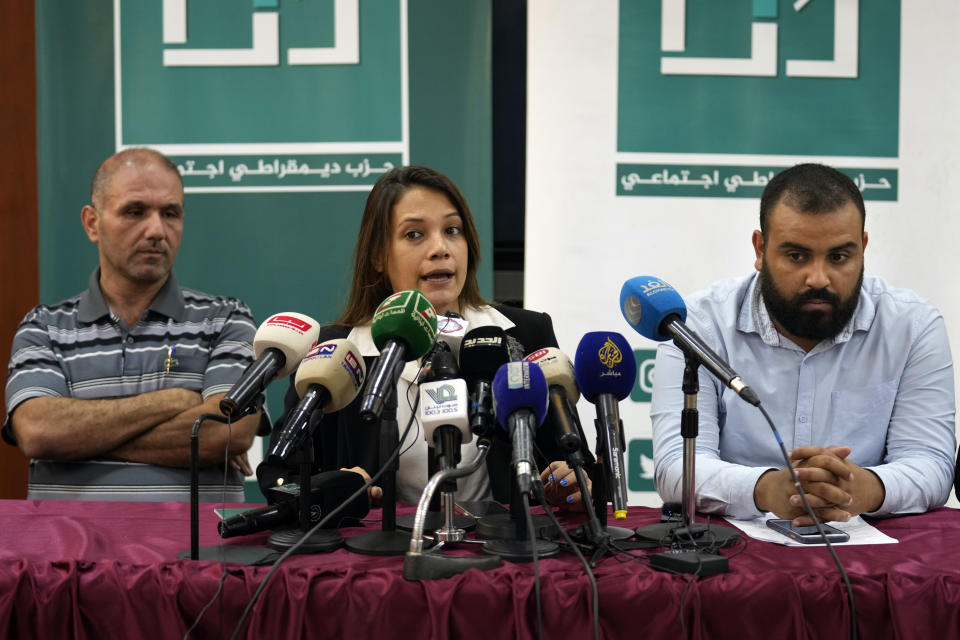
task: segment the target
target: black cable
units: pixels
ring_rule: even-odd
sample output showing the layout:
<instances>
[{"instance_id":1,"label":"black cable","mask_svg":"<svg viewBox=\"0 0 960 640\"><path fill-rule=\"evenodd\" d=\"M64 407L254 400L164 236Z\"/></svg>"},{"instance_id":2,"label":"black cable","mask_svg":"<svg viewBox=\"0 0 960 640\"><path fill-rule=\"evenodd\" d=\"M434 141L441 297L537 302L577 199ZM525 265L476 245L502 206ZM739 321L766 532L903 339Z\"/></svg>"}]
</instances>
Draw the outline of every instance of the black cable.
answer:
<instances>
[{"instance_id":1,"label":"black cable","mask_svg":"<svg viewBox=\"0 0 960 640\"><path fill-rule=\"evenodd\" d=\"M223 551L223 538L221 537L218 542L218 546L221 550L222 566L222 571L217 590L210 600L201 610L191 625L184 634L183 640L187 640L190 634L197 626L208 608L219 598L219 623L220 625L219 636L222 637L223 631L223 604L221 596L227 573L227 566L225 554ZM224 472L221 499L221 512L226 514L226 498L228 477L229 459L229 448L232 437L231 420L231 416L227 416L227 420L226 424L228 435L225 447L224 456Z\"/></svg>"},{"instance_id":2,"label":"black cable","mask_svg":"<svg viewBox=\"0 0 960 640\"><path fill-rule=\"evenodd\" d=\"M532 517L529 498L529 494L524 492L522 496L527 527L530 538L534 575L535 597L535 601L537 617L537 634L538 640L543 640L542 617L541 594L539 575L538 559L536 548L536 534Z\"/></svg>"},{"instance_id":3,"label":"black cable","mask_svg":"<svg viewBox=\"0 0 960 640\"><path fill-rule=\"evenodd\" d=\"M402 444L412 425L416 407L419 405L419 395L417 395L411 416L397 445L383 465L363 486L358 489L308 531L293 545L279 557L256 589L241 617L234 632L231 636L231 640L236 640L255 604L271 578L283 562L291 555L311 536L331 519L363 493L388 470L399 455Z\"/></svg>"},{"instance_id":4,"label":"black cable","mask_svg":"<svg viewBox=\"0 0 960 640\"><path fill-rule=\"evenodd\" d=\"M851 613L850 632L851 640L857 640L857 617L853 591L846 572L833 546L830 542L820 522L809 503L791 462L782 439L773 421L763 406L758 404L758 408L767 421L774 435L786 463L786 468L789 472L807 513L812 520L831 555L840 573L846 589Z\"/></svg>"},{"instance_id":5,"label":"black cable","mask_svg":"<svg viewBox=\"0 0 960 640\"><path fill-rule=\"evenodd\" d=\"M544 487L538 477L533 483L533 487L538 499L544 506L545 512L561 533L565 541L575 554L583 565L592 589L592 604L593 634L594 640L599 640L599 607L598 590L595 577L588 562L576 543L571 539L568 533L561 525L553 511L546 501ZM581 492L585 488L581 487ZM590 608L591 603L587 603Z\"/></svg>"}]
</instances>

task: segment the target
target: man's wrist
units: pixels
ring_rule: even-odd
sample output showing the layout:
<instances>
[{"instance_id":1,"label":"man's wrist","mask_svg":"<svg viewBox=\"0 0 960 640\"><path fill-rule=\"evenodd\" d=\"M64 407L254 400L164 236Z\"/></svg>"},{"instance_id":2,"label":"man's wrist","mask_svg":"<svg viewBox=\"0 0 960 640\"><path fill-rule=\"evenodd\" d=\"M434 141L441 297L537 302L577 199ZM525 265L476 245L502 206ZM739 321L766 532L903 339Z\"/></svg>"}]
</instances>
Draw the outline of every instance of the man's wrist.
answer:
<instances>
[{"instance_id":1,"label":"man's wrist","mask_svg":"<svg viewBox=\"0 0 960 640\"><path fill-rule=\"evenodd\" d=\"M764 513L773 510L772 501L770 496L771 490L775 477L770 475L778 470L771 468L762 473L758 479L754 487L753 497L755 506L759 512Z\"/></svg>"}]
</instances>

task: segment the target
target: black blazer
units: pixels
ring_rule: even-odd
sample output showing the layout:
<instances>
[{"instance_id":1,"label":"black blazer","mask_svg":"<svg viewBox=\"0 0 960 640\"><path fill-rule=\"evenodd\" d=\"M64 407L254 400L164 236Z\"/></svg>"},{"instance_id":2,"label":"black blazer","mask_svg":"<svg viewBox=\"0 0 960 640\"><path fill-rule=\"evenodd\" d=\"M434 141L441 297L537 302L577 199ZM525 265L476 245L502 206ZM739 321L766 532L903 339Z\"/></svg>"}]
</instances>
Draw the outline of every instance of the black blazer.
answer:
<instances>
[{"instance_id":1,"label":"black blazer","mask_svg":"<svg viewBox=\"0 0 960 640\"><path fill-rule=\"evenodd\" d=\"M360 394L349 405L340 411L323 416L314 433L314 472L359 466L372 474L378 467L378 434L377 423L365 423L359 419ZM494 306L497 310L514 323L514 327L506 331L511 360L519 360L534 350L547 347L558 347L550 315L506 306ZM512 475L510 471L511 445L505 435L494 439L486 463L494 500L509 502ZM548 418L536 434L538 462L542 469L549 461L564 459L564 454L557 444L558 431L553 421ZM258 480L263 491L275 485L277 478L296 478L297 468L271 465L264 461L257 469ZM293 384L294 373L285 398L284 412L275 424L272 434L277 434L299 399ZM327 325L321 329L317 342L346 337L352 328L343 325ZM580 433L589 469L594 459L585 445L587 439ZM364 357L368 370L372 365L376 357Z\"/></svg>"}]
</instances>

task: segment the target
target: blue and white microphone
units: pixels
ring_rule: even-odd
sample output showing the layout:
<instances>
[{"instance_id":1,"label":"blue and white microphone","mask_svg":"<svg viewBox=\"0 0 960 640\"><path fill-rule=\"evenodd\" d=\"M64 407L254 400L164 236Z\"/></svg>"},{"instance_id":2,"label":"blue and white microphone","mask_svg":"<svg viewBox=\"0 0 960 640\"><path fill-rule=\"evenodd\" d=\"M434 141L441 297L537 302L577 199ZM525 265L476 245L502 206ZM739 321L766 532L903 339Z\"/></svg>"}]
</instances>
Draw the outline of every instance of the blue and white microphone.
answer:
<instances>
[{"instance_id":1,"label":"blue and white microphone","mask_svg":"<svg viewBox=\"0 0 960 640\"><path fill-rule=\"evenodd\" d=\"M548 405L548 388L545 376L536 364L524 361L505 363L497 370L493 382L494 407L499 424L509 433L512 443L512 465L517 476L518 487L521 493L526 493L531 489L534 475L537 469L533 453L533 439L535 431L544 422Z\"/></svg>"},{"instance_id":2,"label":"blue and white microphone","mask_svg":"<svg viewBox=\"0 0 960 640\"><path fill-rule=\"evenodd\" d=\"M684 324L686 317L686 308L683 300L673 287L658 278L650 276L637 276L626 281L621 289L620 307L624 317L635 330L646 338L657 341L672 340L685 354L694 358L727 386L752 405L759 406L760 401L757 395L723 359L719 356L696 334Z\"/></svg>"}]
</instances>

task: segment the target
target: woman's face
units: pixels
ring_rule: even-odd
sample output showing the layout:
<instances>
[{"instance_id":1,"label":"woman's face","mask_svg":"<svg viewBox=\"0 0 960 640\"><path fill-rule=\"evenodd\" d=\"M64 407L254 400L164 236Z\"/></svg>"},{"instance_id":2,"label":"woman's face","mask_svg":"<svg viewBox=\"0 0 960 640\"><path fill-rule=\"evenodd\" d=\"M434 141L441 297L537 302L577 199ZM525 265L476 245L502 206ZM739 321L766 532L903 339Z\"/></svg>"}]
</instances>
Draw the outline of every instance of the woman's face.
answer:
<instances>
[{"instance_id":1,"label":"woman's face","mask_svg":"<svg viewBox=\"0 0 960 640\"><path fill-rule=\"evenodd\" d=\"M468 248L463 232L463 219L444 193L421 186L415 186L408 189L393 206L390 236L388 240L385 270L382 264L377 266L378 271L385 271L393 290L418 289L425 294L439 314L449 311L459 312L459 297L465 282L468 264Z\"/></svg>"}]
</instances>

